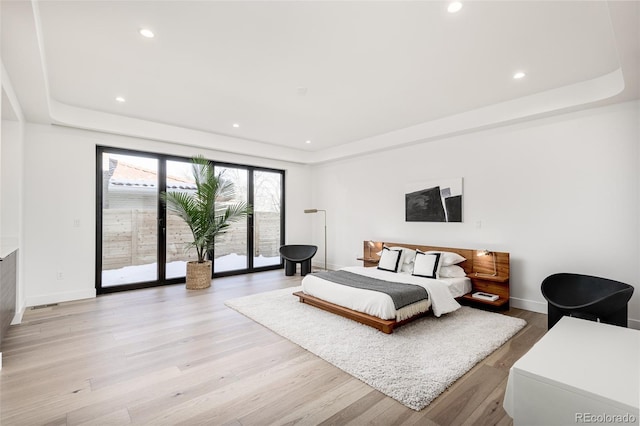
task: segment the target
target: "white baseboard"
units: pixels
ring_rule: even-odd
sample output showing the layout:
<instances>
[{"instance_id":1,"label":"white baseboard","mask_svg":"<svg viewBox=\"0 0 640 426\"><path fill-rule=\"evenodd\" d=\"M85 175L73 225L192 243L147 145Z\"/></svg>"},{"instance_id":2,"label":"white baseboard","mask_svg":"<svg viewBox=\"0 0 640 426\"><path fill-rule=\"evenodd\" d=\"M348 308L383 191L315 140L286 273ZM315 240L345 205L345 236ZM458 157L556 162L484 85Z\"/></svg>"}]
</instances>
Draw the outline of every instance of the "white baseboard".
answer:
<instances>
[{"instance_id":1,"label":"white baseboard","mask_svg":"<svg viewBox=\"0 0 640 426\"><path fill-rule=\"evenodd\" d=\"M50 304L83 299L92 298L96 297L96 289L88 289L84 290L60 293L54 293L45 295L41 295L33 297L27 297L26 302L26 306L29 307Z\"/></svg>"},{"instance_id":2,"label":"white baseboard","mask_svg":"<svg viewBox=\"0 0 640 426\"><path fill-rule=\"evenodd\" d=\"M525 299L514 298L510 298L510 306L513 307L529 311L545 314L547 314L547 304L543 302L533 301ZM628 327L634 329L640 330L640 320L628 318Z\"/></svg>"},{"instance_id":3,"label":"white baseboard","mask_svg":"<svg viewBox=\"0 0 640 426\"><path fill-rule=\"evenodd\" d=\"M21 323L23 315L25 311L26 307L22 307L21 309L16 312L13 319L10 324L11 325L16 325Z\"/></svg>"},{"instance_id":4,"label":"white baseboard","mask_svg":"<svg viewBox=\"0 0 640 426\"><path fill-rule=\"evenodd\" d=\"M328 263L327 265L327 269L330 270L334 271L342 268L349 265L339 265ZM324 270L324 262L322 261L318 262L312 261L312 265L313 269L319 269Z\"/></svg>"},{"instance_id":5,"label":"white baseboard","mask_svg":"<svg viewBox=\"0 0 640 426\"><path fill-rule=\"evenodd\" d=\"M547 304L544 302L534 301L526 299L515 298L511 297L509 301L510 306L516 308L539 313L547 314Z\"/></svg>"},{"instance_id":6,"label":"white baseboard","mask_svg":"<svg viewBox=\"0 0 640 426\"><path fill-rule=\"evenodd\" d=\"M26 309L26 303L23 303L22 306L16 308L16 313L15 311L14 317L11 323L11 325L21 324L23 316Z\"/></svg>"}]
</instances>

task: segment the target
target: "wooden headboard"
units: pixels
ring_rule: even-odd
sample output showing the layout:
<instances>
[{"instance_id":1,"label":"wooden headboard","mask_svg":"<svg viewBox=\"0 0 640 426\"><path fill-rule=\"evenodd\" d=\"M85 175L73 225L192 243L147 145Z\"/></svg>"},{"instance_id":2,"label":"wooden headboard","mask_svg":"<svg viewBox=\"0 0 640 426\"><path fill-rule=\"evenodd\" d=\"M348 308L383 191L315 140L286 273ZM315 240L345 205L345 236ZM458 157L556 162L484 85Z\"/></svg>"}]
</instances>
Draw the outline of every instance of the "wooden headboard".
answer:
<instances>
[{"instance_id":1,"label":"wooden headboard","mask_svg":"<svg viewBox=\"0 0 640 426\"><path fill-rule=\"evenodd\" d=\"M385 242L374 242L374 247L369 247L369 240L363 242L363 252L367 257L370 249L372 259L379 259L378 252L381 251L383 246L392 247L404 247L416 250L427 251L445 251L458 253L467 260L457 265L462 267L468 275L481 274L493 274L493 261L492 256L477 256L485 249L468 249L420 245L403 243ZM495 255L496 263L497 275L501 277L509 278L510 274L509 252L491 252Z\"/></svg>"}]
</instances>

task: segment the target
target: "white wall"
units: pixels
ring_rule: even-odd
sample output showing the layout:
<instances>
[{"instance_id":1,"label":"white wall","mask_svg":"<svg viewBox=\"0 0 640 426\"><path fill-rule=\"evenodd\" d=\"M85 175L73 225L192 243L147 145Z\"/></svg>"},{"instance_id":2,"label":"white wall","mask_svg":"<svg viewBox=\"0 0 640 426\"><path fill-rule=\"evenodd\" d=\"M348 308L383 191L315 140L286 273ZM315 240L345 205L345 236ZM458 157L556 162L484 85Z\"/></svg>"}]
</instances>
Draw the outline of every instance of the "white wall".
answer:
<instances>
[{"instance_id":1,"label":"white wall","mask_svg":"<svg viewBox=\"0 0 640 426\"><path fill-rule=\"evenodd\" d=\"M420 144L372 155L339 161L313 167L313 207L327 209L329 265L335 267L358 264L355 258L362 255L362 241L367 239L503 251L511 252L511 305L546 313L546 304L540 292L540 282L554 272L572 272L602 276L632 284L637 287L630 306L631 325L640 329L640 228L639 224L640 208L639 102L632 102L557 116ZM404 190L407 184L449 177L464 177L463 223L409 223L404 220ZM321 245L322 228L319 217L313 224L313 239Z\"/></svg>"},{"instance_id":2,"label":"white wall","mask_svg":"<svg viewBox=\"0 0 640 426\"><path fill-rule=\"evenodd\" d=\"M22 159L23 139L24 117L8 75L0 60L0 88L2 99L0 110L2 118L0 126L0 257L5 256L18 249L20 237L21 209Z\"/></svg>"},{"instance_id":3,"label":"white wall","mask_svg":"<svg viewBox=\"0 0 640 426\"><path fill-rule=\"evenodd\" d=\"M2 120L1 128L0 161L0 234L3 241L3 246L7 251L18 248L18 243L20 235L21 209L20 210L21 190L22 156L22 133L23 125L20 121Z\"/></svg>"},{"instance_id":4,"label":"white wall","mask_svg":"<svg viewBox=\"0 0 640 426\"><path fill-rule=\"evenodd\" d=\"M541 280L553 272L566 271L604 276L637 285L640 281L640 206L639 102L634 102L578 112L424 143L395 150L311 167L150 141L58 127L29 124L25 127L24 237L23 254L26 267L23 278L28 306L94 296L95 198L95 148L96 144L188 156L200 153L217 160L286 169L286 239L288 243L316 243L320 249L315 263L323 263L322 215L304 215L303 208L327 209L329 266L336 267L358 264L363 240L369 239L510 251L512 305L543 312L547 309L539 290ZM460 224L411 223L404 222L404 191L405 185L444 177L464 177L464 222ZM636 291L629 309L633 327L640 328L640 290ZM63 271L65 280L56 280L57 271ZM74 219L80 219L81 228L73 228Z\"/></svg>"},{"instance_id":5,"label":"white wall","mask_svg":"<svg viewBox=\"0 0 640 426\"><path fill-rule=\"evenodd\" d=\"M20 322L22 312L25 305L25 294L23 290L22 279L24 268L24 264L21 251L23 230L22 208L23 204L23 167L24 127L25 119L11 82L2 62L0 60L0 83L2 99L0 130L0 257L5 257L18 249L17 264L16 312L14 323Z\"/></svg>"},{"instance_id":6,"label":"white wall","mask_svg":"<svg viewBox=\"0 0 640 426\"><path fill-rule=\"evenodd\" d=\"M285 217L287 242L304 242L310 239L309 225L304 219L302 211L309 203L310 170L307 166L252 157L218 152L135 138L130 138L54 126L28 124L25 128L24 236L23 253L26 266L24 285L28 306L85 298L95 297L95 207L96 145L101 145L177 155L188 157L199 154L215 160L282 169L286 170L286 208ZM57 272L63 272L63 280L57 280ZM80 227L73 227L76 220L80 222Z\"/></svg>"}]
</instances>

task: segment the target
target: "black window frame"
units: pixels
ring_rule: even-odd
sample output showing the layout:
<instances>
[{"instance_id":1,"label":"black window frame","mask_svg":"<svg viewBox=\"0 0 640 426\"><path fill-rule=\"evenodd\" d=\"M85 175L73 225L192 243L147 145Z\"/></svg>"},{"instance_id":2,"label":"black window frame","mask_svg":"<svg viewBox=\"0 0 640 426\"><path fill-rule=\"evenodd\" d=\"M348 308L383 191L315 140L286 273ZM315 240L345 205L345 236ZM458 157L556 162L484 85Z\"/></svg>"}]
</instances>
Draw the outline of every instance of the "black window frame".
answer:
<instances>
[{"instance_id":1,"label":"black window frame","mask_svg":"<svg viewBox=\"0 0 640 426\"><path fill-rule=\"evenodd\" d=\"M193 158L175 155L107 146L97 144L96 149L96 239L95 286L97 294L103 294L152 287L185 283L185 277L166 279L166 236L163 231L167 216L166 209L162 200L158 196L158 225L157 229L158 241L157 265L158 263L157 280L105 287L102 286L102 236L103 184L102 159L104 153L139 156L158 159L158 194L166 190L166 161L179 161L190 162ZM208 159L212 167L224 167L246 169L248 173L247 180L247 202L253 206L254 194L254 171L277 173L281 175L280 245L284 245L285 237L285 226L286 198L285 187L286 171L281 169L219 161ZM254 252L254 220L252 215L247 218L247 267L243 269L217 272L212 267L212 278L252 273L280 269L284 269L284 262L281 257L278 264L259 267L253 266Z\"/></svg>"}]
</instances>

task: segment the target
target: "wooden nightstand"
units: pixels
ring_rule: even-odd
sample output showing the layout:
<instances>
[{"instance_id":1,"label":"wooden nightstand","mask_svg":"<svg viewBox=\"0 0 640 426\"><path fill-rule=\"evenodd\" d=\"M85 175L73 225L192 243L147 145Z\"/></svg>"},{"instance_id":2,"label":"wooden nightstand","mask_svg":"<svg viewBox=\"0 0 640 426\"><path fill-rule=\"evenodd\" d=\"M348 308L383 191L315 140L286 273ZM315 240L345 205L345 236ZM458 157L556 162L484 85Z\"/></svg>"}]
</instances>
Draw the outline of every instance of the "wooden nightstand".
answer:
<instances>
[{"instance_id":1,"label":"wooden nightstand","mask_svg":"<svg viewBox=\"0 0 640 426\"><path fill-rule=\"evenodd\" d=\"M379 262L379 259L375 258L366 258L360 257L356 260L362 261L364 267L377 267Z\"/></svg>"},{"instance_id":2,"label":"wooden nightstand","mask_svg":"<svg viewBox=\"0 0 640 426\"><path fill-rule=\"evenodd\" d=\"M472 283L472 291L469 293L462 296L464 300L479 304L487 305L498 308L508 308L509 304L509 277L499 276L477 275L468 275ZM494 294L499 296L499 299L492 301L481 299L473 298L472 293L479 291Z\"/></svg>"}]
</instances>

